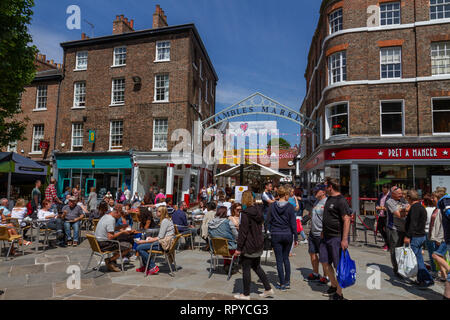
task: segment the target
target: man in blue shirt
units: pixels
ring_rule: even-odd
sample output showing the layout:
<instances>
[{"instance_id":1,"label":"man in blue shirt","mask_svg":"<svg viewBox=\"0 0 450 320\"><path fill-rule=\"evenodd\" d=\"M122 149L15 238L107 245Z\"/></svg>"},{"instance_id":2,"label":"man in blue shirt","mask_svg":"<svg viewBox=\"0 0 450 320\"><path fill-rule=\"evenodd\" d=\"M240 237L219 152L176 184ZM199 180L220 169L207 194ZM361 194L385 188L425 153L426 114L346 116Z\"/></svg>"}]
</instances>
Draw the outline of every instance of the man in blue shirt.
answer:
<instances>
[{"instance_id":1,"label":"man in blue shirt","mask_svg":"<svg viewBox=\"0 0 450 320\"><path fill-rule=\"evenodd\" d=\"M191 240L189 240L189 241L193 240L197 234L197 229L193 226L188 224L187 217L186 213L187 207L186 203L184 201L179 204L179 209L172 214L172 220L173 224L177 226L179 233L183 234L191 234L193 238L186 238ZM187 247L192 247L191 243L187 243L185 244L189 246Z\"/></svg>"}]
</instances>

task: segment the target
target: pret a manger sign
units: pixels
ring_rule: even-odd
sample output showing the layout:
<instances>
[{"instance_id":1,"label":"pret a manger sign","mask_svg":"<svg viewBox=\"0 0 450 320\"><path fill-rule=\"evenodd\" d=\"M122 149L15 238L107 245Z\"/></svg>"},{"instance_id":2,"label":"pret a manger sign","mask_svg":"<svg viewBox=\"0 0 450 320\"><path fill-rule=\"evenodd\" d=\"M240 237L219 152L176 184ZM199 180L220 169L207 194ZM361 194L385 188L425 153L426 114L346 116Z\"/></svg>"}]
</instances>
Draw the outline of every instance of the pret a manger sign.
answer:
<instances>
[{"instance_id":1,"label":"pret a manger sign","mask_svg":"<svg viewBox=\"0 0 450 320\"><path fill-rule=\"evenodd\" d=\"M438 158L438 150L435 148L427 148L409 149L405 149L399 148L397 149L388 149L388 157L393 158L407 158L411 157L416 158Z\"/></svg>"},{"instance_id":2,"label":"pret a manger sign","mask_svg":"<svg viewBox=\"0 0 450 320\"><path fill-rule=\"evenodd\" d=\"M325 151L325 161L358 159L363 159L394 160L402 159L407 160L430 160L437 159L450 160L450 148L429 147L421 148L385 148L381 149L377 148L367 149L330 149Z\"/></svg>"}]
</instances>

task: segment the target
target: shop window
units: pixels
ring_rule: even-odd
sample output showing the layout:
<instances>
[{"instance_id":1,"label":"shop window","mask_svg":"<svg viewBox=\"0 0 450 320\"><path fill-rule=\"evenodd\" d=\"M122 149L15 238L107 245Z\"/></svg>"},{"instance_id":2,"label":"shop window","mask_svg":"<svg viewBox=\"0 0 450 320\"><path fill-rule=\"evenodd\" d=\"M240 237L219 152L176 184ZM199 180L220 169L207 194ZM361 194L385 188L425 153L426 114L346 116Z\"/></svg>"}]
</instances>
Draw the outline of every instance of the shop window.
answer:
<instances>
[{"instance_id":1,"label":"shop window","mask_svg":"<svg viewBox=\"0 0 450 320\"><path fill-rule=\"evenodd\" d=\"M326 110L327 116L327 120L326 137L327 139L334 136L341 136L348 135L349 130L348 129L348 103L341 103L328 107Z\"/></svg>"},{"instance_id":2,"label":"shop window","mask_svg":"<svg viewBox=\"0 0 450 320\"><path fill-rule=\"evenodd\" d=\"M445 99L433 99L432 102L433 126L433 134L450 134L450 97Z\"/></svg>"},{"instance_id":3,"label":"shop window","mask_svg":"<svg viewBox=\"0 0 450 320\"><path fill-rule=\"evenodd\" d=\"M381 102L381 135L404 135L404 126L403 105L403 101L391 101L387 102Z\"/></svg>"}]
</instances>

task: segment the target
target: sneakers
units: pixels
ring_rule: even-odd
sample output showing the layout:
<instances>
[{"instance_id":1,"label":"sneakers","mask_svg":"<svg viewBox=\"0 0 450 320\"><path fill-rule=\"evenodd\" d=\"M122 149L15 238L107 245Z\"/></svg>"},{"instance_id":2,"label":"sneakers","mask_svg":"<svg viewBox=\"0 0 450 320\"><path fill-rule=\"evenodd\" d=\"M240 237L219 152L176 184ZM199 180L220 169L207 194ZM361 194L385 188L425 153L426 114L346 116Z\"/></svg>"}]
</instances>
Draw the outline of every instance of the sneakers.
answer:
<instances>
[{"instance_id":1,"label":"sneakers","mask_svg":"<svg viewBox=\"0 0 450 320\"><path fill-rule=\"evenodd\" d=\"M242 294L238 294L240 295L234 295L234 298L238 300L250 300L250 296L246 296Z\"/></svg>"},{"instance_id":2,"label":"sneakers","mask_svg":"<svg viewBox=\"0 0 450 320\"><path fill-rule=\"evenodd\" d=\"M73 242L70 240L71 241L67 241L67 246L72 246Z\"/></svg>"},{"instance_id":3,"label":"sneakers","mask_svg":"<svg viewBox=\"0 0 450 320\"><path fill-rule=\"evenodd\" d=\"M158 274L159 270L159 268L160 267L156 266L155 267L147 271L147 275L154 275Z\"/></svg>"},{"instance_id":4,"label":"sneakers","mask_svg":"<svg viewBox=\"0 0 450 320\"><path fill-rule=\"evenodd\" d=\"M145 271L145 267L139 267L141 268L137 268L136 271L137 272L144 273Z\"/></svg>"},{"instance_id":5,"label":"sneakers","mask_svg":"<svg viewBox=\"0 0 450 320\"><path fill-rule=\"evenodd\" d=\"M301 244L308 244L308 240L306 238L305 240L298 242Z\"/></svg>"},{"instance_id":6,"label":"sneakers","mask_svg":"<svg viewBox=\"0 0 450 320\"><path fill-rule=\"evenodd\" d=\"M329 287L327 291L323 293L324 296L328 296L328 297L332 296L337 292L337 288L335 287Z\"/></svg>"},{"instance_id":7,"label":"sneakers","mask_svg":"<svg viewBox=\"0 0 450 320\"><path fill-rule=\"evenodd\" d=\"M275 287L277 289L284 292L285 291L287 290L286 286L284 285L283 285L276 284Z\"/></svg>"},{"instance_id":8,"label":"sneakers","mask_svg":"<svg viewBox=\"0 0 450 320\"><path fill-rule=\"evenodd\" d=\"M320 275L314 275L314 273L311 273L311 275L310 273L306 279L308 281L319 281L320 279Z\"/></svg>"},{"instance_id":9,"label":"sneakers","mask_svg":"<svg viewBox=\"0 0 450 320\"><path fill-rule=\"evenodd\" d=\"M138 257L136 255L132 255L129 259L131 262L135 262L136 261Z\"/></svg>"},{"instance_id":10,"label":"sneakers","mask_svg":"<svg viewBox=\"0 0 450 320\"><path fill-rule=\"evenodd\" d=\"M325 277L320 277L320 281L319 279L320 284L324 284L324 285L328 284L329 281L330 280Z\"/></svg>"},{"instance_id":11,"label":"sneakers","mask_svg":"<svg viewBox=\"0 0 450 320\"><path fill-rule=\"evenodd\" d=\"M290 286L290 282L289 282L285 284L285 288L288 289L292 288Z\"/></svg>"},{"instance_id":12,"label":"sneakers","mask_svg":"<svg viewBox=\"0 0 450 320\"><path fill-rule=\"evenodd\" d=\"M73 242L73 247L77 247L78 246L78 242L76 241Z\"/></svg>"},{"instance_id":13,"label":"sneakers","mask_svg":"<svg viewBox=\"0 0 450 320\"><path fill-rule=\"evenodd\" d=\"M259 294L259 297L263 298L272 297L274 296L274 292L273 289L271 289L267 291L262 292L264 293Z\"/></svg>"},{"instance_id":14,"label":"sneakers","mask_svg":"<svg viewBox=\"0 0 450 320\"><path fill-rule=\"evenodd\" d=\"M346 299L342 296L344 295L340 295L336 293L334 293L332 297L332 300L344 300Z\"/></svg>"},{"instance_id":15,"label":"sneakers","mask_svg":"<svg viewBox=\"0 0 450 320\"><path fill-rule=\"evenodd\" d=\"M130 262L129 258L125 257L122 259L122 263L125 264L129 264Z\"/></svg>"},{"instance_id":16,"label":"sneakers","mask_svg":"<svg viewBox=\"0 0 450 320\"><path fill-rule=\"evenodd\" d=\"M416 282L413 284L417 285L418 289L423 290L424 290L434 285L434 282Z\"/></svg>"},{"instance_id":17,"label":"sneakers","mask_svg":"<svg viewBox=\"0 0 450 320\"><path fill-rule=\"evenodd\" d=\"M389 250L388 245L387 244L383 246L382 250L386 252Z\"/></svg>"}]
</instances>

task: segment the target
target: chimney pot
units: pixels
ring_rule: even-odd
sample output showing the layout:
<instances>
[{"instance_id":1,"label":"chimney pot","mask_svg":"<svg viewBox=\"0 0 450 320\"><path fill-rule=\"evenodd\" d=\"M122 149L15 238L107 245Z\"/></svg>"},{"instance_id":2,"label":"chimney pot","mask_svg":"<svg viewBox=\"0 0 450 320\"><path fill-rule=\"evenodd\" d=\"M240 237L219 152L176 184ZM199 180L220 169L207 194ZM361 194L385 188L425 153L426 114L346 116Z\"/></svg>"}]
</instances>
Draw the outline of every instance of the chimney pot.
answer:
<instances>
[{"instance_id":1,"label":"chimney pot","mask_svg":"<svg viewBox=\"0 0 450 320\"><path fill-rule=\"evenodd\" d=\"M124 17L124 15L120 15L120 20L123 21Z\"/></svg>"},{"instance_id":2,"label":"chimney pot","mask_svg":"<svg viewBox=\"0 0 450 320\"><path fill-rule=\"evenodd\" d=\"M46 61L46 55L42 55L42 60L45 61Z\"/></svg>"},{"instance_id":3,"label":"chimney pot","mask_svg":"<svg viewBox=\"0 0 450 320\"><path fill-rule=\"evenodd\" d=\"M130 21L130 26L133 30L134 28L134 21L132 18Z\"/></svg>"},{"instance_id":4,"label":"chimney pot","mask_svg":"<svg viewBox=\"0 0 450 320\"><path fill-rule=\"evenodd\" d=\"M128 22L128 18L124 18L124 20L127 24Z\"/></svg>"},{"instance_id":5,"label":"chimney pot","mask_svg":"<svg viewBox=\"0 0 450 320\"><path fill-rule=\"evenodd\" d=\"M54 65L54 60L52 60L54 59L50 60L50 64Z\"/></svg>"}]
</instances>

